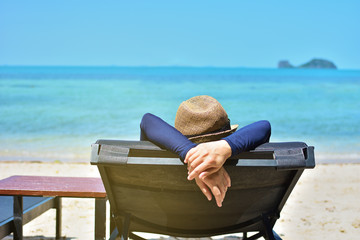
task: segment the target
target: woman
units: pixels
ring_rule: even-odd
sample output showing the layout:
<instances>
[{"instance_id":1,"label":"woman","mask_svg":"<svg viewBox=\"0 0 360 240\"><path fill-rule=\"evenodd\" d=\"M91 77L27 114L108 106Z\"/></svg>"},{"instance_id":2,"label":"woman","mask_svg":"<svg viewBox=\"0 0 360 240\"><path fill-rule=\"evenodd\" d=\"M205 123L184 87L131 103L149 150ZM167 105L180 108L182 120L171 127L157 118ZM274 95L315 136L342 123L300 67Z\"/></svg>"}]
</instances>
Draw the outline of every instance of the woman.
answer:
<instances>
[{"instance_id":1,"label":"woman","mask_svg":"<svg viewBox=\"0 0 360 240\"><path fill-rule=\"evenodd\" d=\"M230 125L230 121L227 114L224 109L218 101L210 96L203 95L191 98L181 103L178 109L175 120L175 128L170 125L155 115L148 113L143 116L140 126L141 130L141 140L148 140L163 148L178 154L181 160L188 165L188 180L195 179L196 183L210 202L213 193L218 206L221 207L226 194L227 188L231 186L231 180L223 165L228 158L238 154L255 148L259 145L269 141L271 133L271 127L269 122L265 120L253 123L242 128L237 131L238 125Z\"/></svg>"}]
</instances>

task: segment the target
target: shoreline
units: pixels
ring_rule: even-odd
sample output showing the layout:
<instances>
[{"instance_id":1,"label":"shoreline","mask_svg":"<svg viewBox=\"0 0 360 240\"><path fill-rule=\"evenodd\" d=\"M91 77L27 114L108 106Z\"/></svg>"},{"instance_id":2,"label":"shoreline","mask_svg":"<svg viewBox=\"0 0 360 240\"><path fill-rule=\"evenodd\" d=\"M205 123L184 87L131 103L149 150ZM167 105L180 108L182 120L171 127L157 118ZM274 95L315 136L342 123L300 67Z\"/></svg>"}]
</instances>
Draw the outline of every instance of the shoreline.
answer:
<instances>
[{"instance_id":1,"label":"shoreline","mask_svg":"<svg viewBox=\"0 0 360 240\"><path fill-rule=\"evenodd\" d=\"M356 239L360 230L360 207L358 203L360 196L360 164L319 164L313 169L308 169L304 172L285 205L277 222L274 229L284 240L297 239ZM0 162L0 179L15 175L73 176L84 177L100 177L97 167L83 162L72 163L52 162ZM63 235L73 239L93 239L94 209L94 199L63 198ZM32 239L41 236L52 239L55 235L55 210L50 210L24 226L24 236L28 236Z\"/></svg>"}]
</instances>

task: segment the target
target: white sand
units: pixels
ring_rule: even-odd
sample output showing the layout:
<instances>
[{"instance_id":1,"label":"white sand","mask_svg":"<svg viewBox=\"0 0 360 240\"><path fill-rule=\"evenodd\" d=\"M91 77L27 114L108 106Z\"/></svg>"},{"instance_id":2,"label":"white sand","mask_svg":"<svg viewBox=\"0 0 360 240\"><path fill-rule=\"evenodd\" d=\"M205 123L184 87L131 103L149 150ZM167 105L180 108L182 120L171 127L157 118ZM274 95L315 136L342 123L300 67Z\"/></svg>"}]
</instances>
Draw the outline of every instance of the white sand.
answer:
<instances>
[{"instance_id":1,"label":"white sand","mask_svg":"<svg viewBox=\"0 0 360 240\"><path fill-rule=\"evenodd\" d=\"M360 239L360 164L348 164L344 165L338 164L332 164L330 165L319 165L314 169L305 171L286 204L281 214L280 219L275 226L276 233L284 234L283 239L343 239Z\"/></svg>"},{"instance_id":2,"label":"white sand","mask_svg":"<svg viewBox=\"0 0 360 240\"><path fill-rule=\"evenodd\" d=\"M314 169L305 171L286 204L275 227L276 232L281 235L284 240L305 239L359 239L360 231L360 164L332 164L330 165L319 165ZM36 163L0 162L0 179L15 175L73 176L86 177L100 177L96 167L85 163ZM72 239L94 239L94 199L63 198L63 207L62 235ZM24 236L45 236L48 240L55 236L55 210L50 210L24 226ZM33 237L30 239L39 239L39 237Z\"/></svg>"}]
</instances>

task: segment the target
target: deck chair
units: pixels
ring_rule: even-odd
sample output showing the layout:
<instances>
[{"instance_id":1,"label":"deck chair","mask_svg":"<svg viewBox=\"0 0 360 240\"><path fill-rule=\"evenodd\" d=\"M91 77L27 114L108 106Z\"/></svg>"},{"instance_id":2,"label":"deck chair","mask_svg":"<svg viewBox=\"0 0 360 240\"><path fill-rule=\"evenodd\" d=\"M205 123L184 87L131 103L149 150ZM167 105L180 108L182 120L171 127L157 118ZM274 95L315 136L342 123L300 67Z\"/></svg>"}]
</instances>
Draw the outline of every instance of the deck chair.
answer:
<instances>
[{"instance_id":1,"label":"deck chair","mask_svg":"<svg viewBox=\"0 0 360 240\"><path fill-rule=\"evenodd\" d=\"M262 237L266 239L281 239L272 229L279 216L282 209L304 169L315 167L314 148L300 142L276 143L266 143L251 151L242 153L226 161L224 165L232 180L232 185L228 190L222 208L217 207L214 200L209 202L200 191L194 181L188 181L186 167L175 154L169 152L147 141L132 141L98 140L92 147L91 164L97 165L108 196L113 217L118 231L122 239L142 239L133 232L144 232L168 235L178 237L204 237L234 233L243 233L243 239L256 239ZM116 229L110 238L117 235Z\"/></svg>"},{"instance_id":2,"label":"deck chair","mask_svg":"<svg viewBox=\"0 0 360 240\"><path fill-rule=\"evenodd\" d=\"M29 222L39 216L46 211L52 208L56 208L57 206L56 198L50 197L23 197L23 219L22 223L25 224ZM0 196L0 239L4 238L12 233L17 232L14 230L18 227L16 221L14 221L14 196ZM22 236L13 237L22 239Z\"/></svg>"}]
</instances>

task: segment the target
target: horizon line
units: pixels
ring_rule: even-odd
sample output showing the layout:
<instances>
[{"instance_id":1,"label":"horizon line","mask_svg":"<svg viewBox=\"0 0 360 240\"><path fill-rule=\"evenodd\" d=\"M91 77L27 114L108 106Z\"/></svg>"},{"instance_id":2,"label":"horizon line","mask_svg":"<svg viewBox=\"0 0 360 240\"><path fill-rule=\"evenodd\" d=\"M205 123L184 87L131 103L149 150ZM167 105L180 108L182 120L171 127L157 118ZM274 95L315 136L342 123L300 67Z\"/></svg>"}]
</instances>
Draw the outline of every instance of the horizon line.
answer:
<instances>
[{"instance_id":1,"label":"horizon line","mask_svg":"<svg viewBox=\"0 0 360 240\"><path fill-rule=\"evenodd\" d=\"M267 67L257 67L235 66L224 66L202 65L197 65L193 66L189 65L28 65L18 64L20 65L14 64L15 65L9 64L1 64L0 67L85 67L83 68L90 67L102 67L106 68L109 67L130 68L217 68L238 69L286 69L298 70L301 69L318 69L316 68L289 68ZM333 69L319 68L319 70L360 70L360 68L341 68Z\"/></svg>"}]
</instances>

